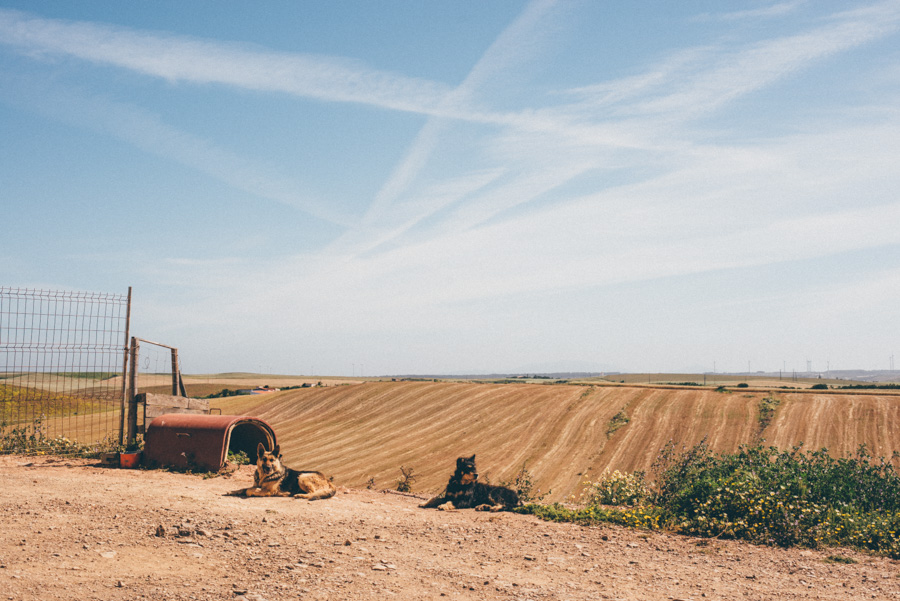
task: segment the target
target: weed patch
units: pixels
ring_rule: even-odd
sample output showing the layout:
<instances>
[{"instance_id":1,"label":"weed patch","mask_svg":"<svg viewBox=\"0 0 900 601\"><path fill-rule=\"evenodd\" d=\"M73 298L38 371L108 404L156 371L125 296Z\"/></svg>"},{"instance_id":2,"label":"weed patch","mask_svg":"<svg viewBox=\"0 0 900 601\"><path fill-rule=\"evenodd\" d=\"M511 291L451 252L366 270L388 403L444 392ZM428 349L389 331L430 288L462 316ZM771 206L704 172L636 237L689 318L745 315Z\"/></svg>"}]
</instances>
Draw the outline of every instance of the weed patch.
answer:
<instances>
[{"instance_id":1,"label":"weed patch","mask_svg":"<svg viewBox=\"0 0 900 601\"><path fill-rule=\"evenodd\" d=\"M396 490L399 492L406 492L404 493L412 492L412 485L418 477L414 475L414 471L412 467L401 466L400 469L401 475L398 479Z\"/></svg>"},{"instance_id":2,"label":"weed patch","mask_svg":"<svg viewBox=\"0 0 900 601\"><path fill-rule=\"evenodd\" d=\"M771 422L775 415L777 409L780 404L780 400L773 397L765 397L759 401L758 408L758 432L757 436L760 436L762 433Z\"/></svg>"},{"instance_id":3,"label":"weed patch","mask_svg":"<svg viewBox=\"0 0 900 601\"><path fill-rule=\"evenodd\" d=\"M501 481L499 485L515 490L519 498L522 503L536 503L541 501L546 495L552 492L542 493L539 489L535 489L533 478L530 472L528 471L525 462L522 467L512 480L508 481Z\"/></svg>"},{"instance_id":4,"label":"weed patch","mask_svg":"<svg viewBox=\"0 0 900 601\"><path fill-rule=\"evenodd\" d=\"M609 439L616 431L630 422L630 419L623 408L613 416L609 421L607 425L606 435Z\"/></svg>"},{"instance_id":5,"label":"weed patch","mask_svg":"<svg viewBox=\"0 0 900 601\"><path fill-rule=\"evenodd\" d=\"M99 457L100 453L118 450L118 442L109 438L97 444L91 445L82 444L63 436L51 437L47 435L43 422L44 416L33 418L31 424L11 426L4 421L0 421L0 453L7 454L36 455L63 455L90 458Z\"/></svg>"}]
</instances>

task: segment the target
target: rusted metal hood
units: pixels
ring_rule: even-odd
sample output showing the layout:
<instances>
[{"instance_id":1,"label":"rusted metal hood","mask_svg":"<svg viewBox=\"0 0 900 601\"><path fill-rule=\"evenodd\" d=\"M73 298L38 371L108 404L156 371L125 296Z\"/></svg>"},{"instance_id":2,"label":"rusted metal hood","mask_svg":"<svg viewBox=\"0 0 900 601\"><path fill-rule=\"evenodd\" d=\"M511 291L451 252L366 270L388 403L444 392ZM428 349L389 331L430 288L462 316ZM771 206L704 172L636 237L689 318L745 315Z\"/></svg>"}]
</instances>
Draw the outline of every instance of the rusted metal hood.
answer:
<instances>
[{"instance_id":1,"label":"rusted metal hood","mask_svg":"<svg viewBox=\"0 0 900 601\"><path fill-rule=\"evenodd\" d=\"M235 453L243 450L252 461L255 457L258 443L263 443L267 449L273 449L276 443L276 436L271 426L261 419L247 416L207 415L171 413L158 416L147 426L145 434L144 463L152 467L173 467L183 469L195 469L199 471L217 471L223 467L229 451Z\"/></svg>"}]
</instances>

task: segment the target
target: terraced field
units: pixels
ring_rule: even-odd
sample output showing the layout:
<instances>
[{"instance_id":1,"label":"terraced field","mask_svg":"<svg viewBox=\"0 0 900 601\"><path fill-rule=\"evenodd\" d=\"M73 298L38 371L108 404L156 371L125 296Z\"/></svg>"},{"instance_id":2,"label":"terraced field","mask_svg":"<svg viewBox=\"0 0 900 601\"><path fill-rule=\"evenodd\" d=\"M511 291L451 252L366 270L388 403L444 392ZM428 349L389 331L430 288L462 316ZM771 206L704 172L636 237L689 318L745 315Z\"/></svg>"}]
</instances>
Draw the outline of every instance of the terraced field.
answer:
<instances>
[{"instance_id":1,"label":"terraced field","mask_svg":"<svg viewBox=\"0 0 900 601\"><path fill-rule=\"evenodd\" d=\"M715 450L728 451L761 439L785 449L804 441L806 448L827 448L840 455L865 443L875 455L889 456L900 447L900 394L742 389L725 393L709 388L586 385L488 384L452 382L370 382L308 388L258 396L217 399L213 404L227 414L244 414L262 418L273 426L289 466L319 469L333 475L337 484L363 488L371 478L377 488L394 488L402 466L414 469L416 492L438 491L445 484L457 456L476 454L481 475L494 483L511 479L524 464L542 491L553 490L544 501L563 500L580 492L584 479L599 476L606 468L624 470L648 469L659 451L670 439L680 445L693 445L705 437ZM779 401L768 425L760 421L759 401L768 397ZM612 419L622 412L628 421Z\"/></svg>"}]
</instances>

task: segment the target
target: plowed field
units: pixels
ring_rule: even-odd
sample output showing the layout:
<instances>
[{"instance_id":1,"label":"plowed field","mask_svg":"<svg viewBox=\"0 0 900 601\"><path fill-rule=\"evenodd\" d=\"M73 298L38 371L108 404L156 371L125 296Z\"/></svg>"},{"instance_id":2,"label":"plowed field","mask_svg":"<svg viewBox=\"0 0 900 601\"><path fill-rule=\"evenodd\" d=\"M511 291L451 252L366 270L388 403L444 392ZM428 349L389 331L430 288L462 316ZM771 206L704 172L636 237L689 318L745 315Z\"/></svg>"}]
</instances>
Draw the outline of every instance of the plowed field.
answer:
<instances>
[{"instance_id":1,"label":"plowed field","mask_svg":"<svg viewBox=\"0 0 900 601\"><path fill-rule=\"evenodd\" d=\"M476 454L481 477L495 483L512 478L524 464L540 489L546 493L545 501L565 500L579 493L586 478L594 479L605 470L647 470L662 447L671 439L678 445L692 445L705 438L715 450L728 451L763 440L784 449L803 442L808 449L828 448L835 455L851 452L864 443L875 456L889 456L900 447L900 394L852 394L753 389L722 393L710 388L686 388L432 382L365 382L339 386L317 387L251 397L235 397L213 401L226 414L254 415L273 425L287 463L292 467L318 469L334 476L339 485L362 488L372 478L376 488L392 488L400 475L400 467L414 468L414 491L428 492L441 490L458 456ZM771 422L761 430L759 402L769 396L779 401ZM610 433L612 418L622 410L629 421Z\"/></svg>"}]
</instances>

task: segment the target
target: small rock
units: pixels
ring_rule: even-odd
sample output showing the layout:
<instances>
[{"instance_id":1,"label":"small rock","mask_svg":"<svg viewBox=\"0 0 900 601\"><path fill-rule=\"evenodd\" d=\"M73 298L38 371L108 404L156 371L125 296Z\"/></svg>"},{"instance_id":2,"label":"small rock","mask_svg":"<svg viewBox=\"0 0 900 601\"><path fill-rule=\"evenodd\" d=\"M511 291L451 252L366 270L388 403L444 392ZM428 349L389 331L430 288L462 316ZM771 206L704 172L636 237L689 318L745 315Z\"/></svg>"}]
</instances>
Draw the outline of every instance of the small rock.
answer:
<instances>
[{"instance_id":1,"label":"small rock","mask_svg":"<svg viewBox=\"0 0 900 601\"><path fill-rule=\"evenodd\" d=\"M534 556L530 555L525 555L524 558L527 561L535 561L536 558Z\"/></svg>"},{"instance_id":2,"label":"small rock","mask_svg":"<svg viewBox=\"0 0 900 601\"><path fill-rule=\"evenodd\" d=\"M155 534L156 537L165 537L166 535L166 530L164 526L163 525L159 525L156 529Z\"/></svg>"}]
</instances>

